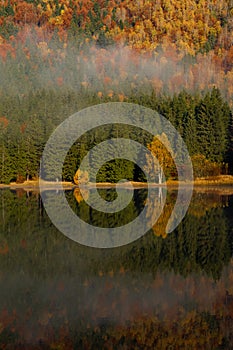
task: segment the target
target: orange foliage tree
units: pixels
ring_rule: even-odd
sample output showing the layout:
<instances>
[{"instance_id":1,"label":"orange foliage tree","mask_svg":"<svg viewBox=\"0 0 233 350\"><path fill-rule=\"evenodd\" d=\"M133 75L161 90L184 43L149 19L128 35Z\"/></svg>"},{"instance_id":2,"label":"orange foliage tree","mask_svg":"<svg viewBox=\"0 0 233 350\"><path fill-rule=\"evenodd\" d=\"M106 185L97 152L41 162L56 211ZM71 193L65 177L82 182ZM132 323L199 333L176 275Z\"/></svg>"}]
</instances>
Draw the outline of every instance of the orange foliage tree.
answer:
<instances>
[{"instance_id":1,"label":"orange foliage tree","mask_svg":"<svg viewBox=\"0 0 233 350\"><path fill-rule=\"evenodd\" d=\"M87 184L89 181L89 175L87 171L82 171L79 169L78 169L75 174L74 177L74 183L78 185Z\"/></svg>"}]
</instances>

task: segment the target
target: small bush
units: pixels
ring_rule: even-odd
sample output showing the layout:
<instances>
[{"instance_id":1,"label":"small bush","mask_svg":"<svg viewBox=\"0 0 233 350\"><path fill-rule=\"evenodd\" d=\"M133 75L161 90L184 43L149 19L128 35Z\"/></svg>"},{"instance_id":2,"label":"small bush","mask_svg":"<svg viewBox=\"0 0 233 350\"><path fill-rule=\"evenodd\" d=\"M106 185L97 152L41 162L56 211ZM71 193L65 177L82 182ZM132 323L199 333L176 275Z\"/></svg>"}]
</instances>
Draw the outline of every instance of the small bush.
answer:
<instances>
[{"instance_id":1,"label":"small bush","mask_svg":"<svg viewBox=\"0 0 233 350\"><path fill-rule=\"evenodd\" d=\"M204 155L197 154L192 157L193 168L194 172L194 178L197 178L211 176L217 176L221 174L221 169L222 165L218 163L209 161Z\"/></svg>"},{"instance_id":2,"label":"small bush","mask_svg":"<svg viewBox=\"0 0 233 350\"><path fill-rule=\"evenodd\" d=\"M17 177L16 182L17 184L22 183L24 183L25 179L25 177L20 174L18 174Z\"/></svg>"},{"instance_id":3,"label":"small bush","mask_svg":"<svg viewBox=\"0 0 233 350\"><path fill-rule=\"evenodd\" d=\"M89 175L87 171L82 171L79 169L78 169L75 174L73 180L74 178L74 183L78 185L81 184L87 184L89 181Z\"/></svg>"}]
</instances>

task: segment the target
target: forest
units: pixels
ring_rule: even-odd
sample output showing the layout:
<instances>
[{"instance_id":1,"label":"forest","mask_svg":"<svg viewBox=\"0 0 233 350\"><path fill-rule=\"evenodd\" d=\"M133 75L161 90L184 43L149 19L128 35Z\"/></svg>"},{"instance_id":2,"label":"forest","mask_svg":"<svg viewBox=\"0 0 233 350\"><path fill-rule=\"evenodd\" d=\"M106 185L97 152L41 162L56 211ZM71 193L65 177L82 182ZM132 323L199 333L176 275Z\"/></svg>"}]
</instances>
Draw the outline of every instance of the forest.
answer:
<instances>
[{"instance_id":1,"label":"forest","mask_svg":"<svg viewBox=\"0 0 233 350\"><path fill-rule=\"evenodd\" d=\"M112 101L131 102L156 110L167 118L177 129L186 143L193 162L195 177L232 173L233 138L232 134L233 122L232 112L233 98L233 50L232 46L233 8L232 1L195 0L177 1L126 1L91 0L81 1L61 0L25 1L3 0L0 5L0 155L0 183L8 183L12 181L23 182L26 178L38 179L40 160L44 146L53 130L68 116L88 106ZM62 181L72 181L81 159L92 146L103 136L100 130L93 130L92 135L84 136L73 145L68 154L63 168ZM143 176L133 164L126 163L123 159L118 159L100 170L98 180L116 182L122 175L130 180L142 181ZM137 130L126 130L119 125L116 132L113 127L104 131L104 138L110 138L120 134L126 136L135 137ZM150 135L141 135L140 142L149 147L153 140ZM172 166L167 168L167 176L175 179L176 173ZM46 180L53 180L52 174L46 174ZM119 168L124 170L124 174L118 172Z\"/></svg>"}]
</instances>

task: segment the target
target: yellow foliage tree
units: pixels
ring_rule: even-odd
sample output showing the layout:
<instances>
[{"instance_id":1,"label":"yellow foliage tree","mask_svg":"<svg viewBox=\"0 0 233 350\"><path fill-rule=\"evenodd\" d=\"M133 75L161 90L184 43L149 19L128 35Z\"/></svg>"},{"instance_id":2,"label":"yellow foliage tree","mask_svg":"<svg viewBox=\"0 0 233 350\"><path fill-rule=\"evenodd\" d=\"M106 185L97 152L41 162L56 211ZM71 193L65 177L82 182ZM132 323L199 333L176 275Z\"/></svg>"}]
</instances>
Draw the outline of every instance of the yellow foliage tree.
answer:
<instances>
[{"instance_id":1,"label":"yellow foliage tree","mask_svg":"<svg viewBox=\"0 0 233 350\"><path fill-rule=\"evenodd\" d=\"M173 153L171 149L171 146L166 134L162 133L161 135L158 135L154 137L151 143L147 145L148 150L155 156L158 161L158 162L153 161L152 158L146 155L146 170L149 174L153 176L153 174L157 176L158 176L158 180L160 185L162 183L162 179L163 171L166 177L167 177L171 176L172 170L173 172L176 167L175 166L174 160L173 160L175 155Z\"/></svg>"}]
</instances>

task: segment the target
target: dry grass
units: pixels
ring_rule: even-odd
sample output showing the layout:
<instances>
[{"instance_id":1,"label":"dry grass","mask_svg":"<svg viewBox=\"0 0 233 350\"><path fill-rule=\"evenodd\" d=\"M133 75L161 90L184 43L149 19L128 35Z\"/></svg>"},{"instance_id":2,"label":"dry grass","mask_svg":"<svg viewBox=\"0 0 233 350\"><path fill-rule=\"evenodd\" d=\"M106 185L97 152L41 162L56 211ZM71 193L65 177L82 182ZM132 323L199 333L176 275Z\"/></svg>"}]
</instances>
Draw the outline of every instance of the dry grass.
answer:
<instances>
[{"instance_id":1,"label":"dry grass","mask_svg":"<svg viewBox=\"0 0 233 350\"><path fill-rule=\"evenodd\" d=\"M213 185L211 184L218 185L233 185L233 176L231 175L218 175L220 176L216 176L204 178L199 178L195 179L194 184L197 185Z\"/></svg>"},{"instance_id":2,"label":"dry grass","mask_svg":"<svg viewBox=\"0 0 233 350\"><path fill-rule=\"evenodd\" d=\"M210 177L204 178L197 178L193 183L187 182L180 182L177 180L167 180L166 186L170 186L187 185L193 184L194 186L227 185L233 185L233 175L221 175L219 176ZM13 182L8 185L4 184L0 184L0 188L29 188L27 189L34 188L39 188L39 181L34 181L30 180L20 184ZM61 185L61 183L63 187L70 187L68 188L78 187L75 185L71 182L64 182L48 181L40 180L40 186L47 188L56 188L57 185ZM147 183L129 181L131 182L127 182L117 185L123 188L131 188L132 186L135 188L143 188L148 186ZM90 187L90 188L96 186L100 188L116 187L116 183L110 183L104 182L106 183L100 183L95 184L91 183L85 186ZM155 187L161 186L159 184L155 183L148 185ZM165 183L161 185L165 185Z\"/></svg>"}]
</instances>

